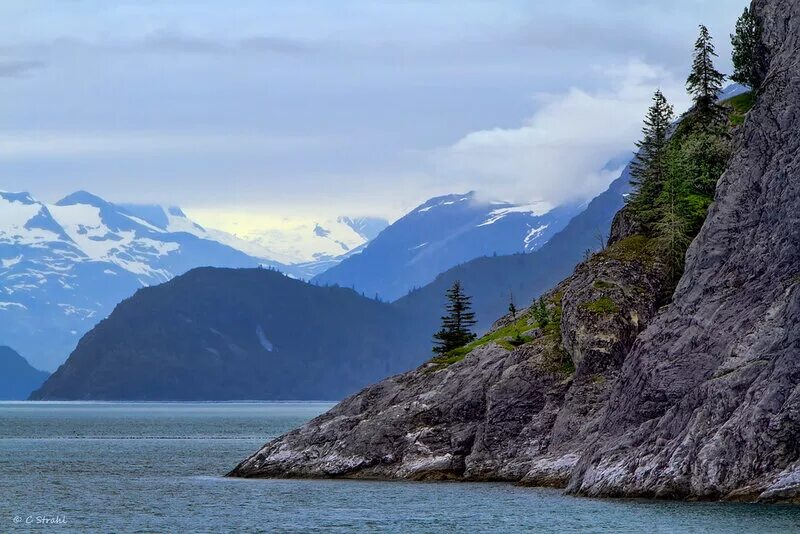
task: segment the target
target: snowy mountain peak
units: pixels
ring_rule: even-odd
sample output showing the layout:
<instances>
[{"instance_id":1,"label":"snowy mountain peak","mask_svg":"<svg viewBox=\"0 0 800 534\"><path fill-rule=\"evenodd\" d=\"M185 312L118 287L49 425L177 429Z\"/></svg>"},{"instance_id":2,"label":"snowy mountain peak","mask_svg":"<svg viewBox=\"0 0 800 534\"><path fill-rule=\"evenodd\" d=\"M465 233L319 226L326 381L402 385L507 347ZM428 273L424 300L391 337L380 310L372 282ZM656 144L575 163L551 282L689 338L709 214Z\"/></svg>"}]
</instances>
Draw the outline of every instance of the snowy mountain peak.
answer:
<instances>
[{"instance_id":1,"label":"snowy mountain peak","mask_svg":"<svg viewBox=\"0 0 800 534\"><path fill-rule=\"evenodd\" d=\"M546 205L537 203L518 205L507 202L484 200L473 192L440 196L426 201L383 231L364 248L314 278L318 282L353 287L369 295L377 295L388 300L394 300L406 294L411 288L423 286L447 269L480 256L496 254L510 254L534 251L543 245L568 222L577 211L577 206L565 206L550 210Z\"/></svg>"},{"instance_id":2,"label":"snowy mountain peak","mask_svg":"<svg viewBox=\"0 0 800 534\"><path fill-rule=\"evenodd\" d=\"M413 210L411 213L425 213L430 211L435 208L454 205L475 200L475 191L471 191L465 194L453 194L436 197L430 199Z\"/></svg>"},{"instance_id":3,"label":"snowy mountain peak","mask_svg":"<svg viewBox=\"0 0 800 534\"><path fill-rule=\"evenodd\" d=\"M99 197L86 191L80 190L68 195L54 204L58 206L87 205L99 208L110 206L110 203Z\"/></svg>"}]
</instances>

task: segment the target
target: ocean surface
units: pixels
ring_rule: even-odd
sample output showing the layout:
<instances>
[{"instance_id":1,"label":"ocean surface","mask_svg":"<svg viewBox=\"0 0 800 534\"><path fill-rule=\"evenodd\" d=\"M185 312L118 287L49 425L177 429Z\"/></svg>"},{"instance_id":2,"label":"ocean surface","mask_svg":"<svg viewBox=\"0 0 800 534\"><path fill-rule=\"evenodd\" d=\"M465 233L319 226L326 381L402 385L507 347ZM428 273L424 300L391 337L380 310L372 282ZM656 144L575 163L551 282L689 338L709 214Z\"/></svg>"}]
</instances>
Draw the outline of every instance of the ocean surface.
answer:
<instances>
[{"instance_id":1,"label":"ocean surface","mask_svg":"<svg viewBox=\"0 0 800 534\"><path fill-rule=\"evenodd\" d=\"M377 482L357 481L253 480L224 479L224 474L269 439L295 427L327 409L331 404L317 403L0 403L0 532L162 532L166 533L219 532L340 532L445 533L576 532L607 533L645 532L783 533L800 532L800 507L730 504L581 499L563 496L559 491L522 488L505 484Z\"/></svg>"}]
</instances>

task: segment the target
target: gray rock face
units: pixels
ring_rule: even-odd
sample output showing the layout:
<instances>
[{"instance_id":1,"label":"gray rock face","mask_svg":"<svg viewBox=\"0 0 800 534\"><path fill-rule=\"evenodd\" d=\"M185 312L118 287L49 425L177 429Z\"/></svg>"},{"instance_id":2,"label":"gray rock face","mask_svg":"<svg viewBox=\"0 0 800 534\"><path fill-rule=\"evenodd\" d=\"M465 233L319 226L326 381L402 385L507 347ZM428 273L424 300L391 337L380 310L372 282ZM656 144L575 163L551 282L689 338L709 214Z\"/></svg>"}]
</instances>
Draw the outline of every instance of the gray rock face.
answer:
<instances>
[{"instance_id":1,"label":"gray rock face","mask_svg":"<svg viewBox=\"0 0 800 534\"><path fill-rule=\"evenodd\" d=\"M512 351L500 341L480 345L461 361L446 366L433 363L368 388L306 425L270 443L235 468L232 477L383 477L423 479L511 480L533 485L567 486L572 493L595 496L651 496L675 498L800 501L800 165L800 4L794 0L755 0L754 7L763 24L765 79L758 102L738 132L738 145L704 227L688 251L686 271L668 307L658 311L665 287L663 267L651 261L647 243L621 214L615 221L610 248L590 259L547 296L551 318L560 322L558 329L529 320L524 310L522 319L502 318L491 331L498 340L515 324L536 337Z\"/></svg>"},{"instance_id":2,"label":"gray rock face","mask_svg":"<svg viewBox=\"0 0 800 534\"><path fill-rule=\"evenodd\" d=\"M758 0L753 4L764 25L764 42L769 66L758 102L748 116L728 171L719 182L716 201L702 230L688 252L686 270L669 309L642 334L625 363L620 380L609 402L612 406L602 424L599 441L585 454L569 485L571 491L589 495L632 495L699 498L798 499L800 492L800 255L800 3L788 0Z\"/></svg>"}]
</instances>

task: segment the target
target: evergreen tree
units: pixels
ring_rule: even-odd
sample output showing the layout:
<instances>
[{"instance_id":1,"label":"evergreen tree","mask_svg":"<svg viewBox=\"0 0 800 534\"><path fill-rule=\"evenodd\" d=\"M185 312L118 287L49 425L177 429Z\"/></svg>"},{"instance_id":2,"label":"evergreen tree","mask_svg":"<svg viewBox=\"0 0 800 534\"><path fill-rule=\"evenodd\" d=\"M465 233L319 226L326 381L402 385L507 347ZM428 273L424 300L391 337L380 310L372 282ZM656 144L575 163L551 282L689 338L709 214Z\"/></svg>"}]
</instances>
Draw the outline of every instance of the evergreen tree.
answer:
<instances>
[{"instance_id":1,"label":"evergreen tree","mask_svg":"<svg viewBox=\"0 0 800 534\"><path fill-rule=\"evenodd\" d=\"M446 293L448 303L446 308L447 314L442 317L442 328L434 336L435 342L434 353L445 354L469 343L476 338L476 334L471 331L471 327L476 324L475 315L471 310L471 298L465 295L462 289L460 281L455 281L453 285Z\"/></svg>"},{"instance_id":2,"label":"evergreen tree","mask_svg":"<svg viewBox=\"0 0 800 534\"><path fill-rule=\"evenodd\" d=\"M512 321L516 319L517 310L516 306L514 302L513 294L511 291L509 294L509 305L508 310L512 317Z\"/></svg>"},{"instance_id":3,"label":"evergreen tree","mask_svg":"<svg viewBox=\"0 0 800 534\"><path fill-rule=\"evenodd\" d=\"M674 116L673 107L669 104L661 91L657 90L654 95L652 104L648 111L643 128L643 139L636 144L638 151L631 165L632 182L635 192L630 198L630 203L634 216L643 226L647 226L653 219L653 207L665 180L666 168L666 154L669 137L669 130Z\"/></svg>"},{"instance_id":4,"label":"evergreen tree","mask_svg":"<svg viewBox=\"0 0 800 534\"><path fill-rule=\"evenodd\" d=\"M548 308L544 298L540 297L537 302L534 303L532 311L534 318L537 322L539 327L542 328L546 327L550 321L550 316Z\"/></svg>"},{"instance_id":5,"label":"evergreen tree","mask_svg":"<svg viewBox=\"0 0 800 534\"><path fill-rule=\"evenodd\" d=\"M745 8L743 14L737 21L735 34L731 35L733 50L733 56L734 74L730 77L734 81L746 85L755 90L761 85L757 52L761 36L761 26L754 13L749 8Z\"/></svg>"},{"instance_id":6,"label":"evergreen tree","mask_svg":"<svg viewBox=\"0 0 800 534\"><path fill-rule=\"evenodd\" d=\"M687 80L687 89L693 97L696 109L702 121L703 126L707 127L717 123L723 113L717 102L718 96L722 90L722 85L726 76L715 69L713 57L717 57L712 39L706 26L700 25L700 34L695 44L692 70Z\"/></svg>"},{"instance_id":7,"label":"evergreen tree","mask_svg":"<svg viewBox=\"0 0 800 534\"><path fill-rule=\"evenodd\" d=\"M685 253L691 241L689 226L687 220L690 216L689 197L687 190L686 177L690 176L679 160L674 160L657 204L658 217L654 227L655 238L661 252L661 257L667 268L668 279L672 285L676 284L683 271Z\"/></svg>"}]
</instances>

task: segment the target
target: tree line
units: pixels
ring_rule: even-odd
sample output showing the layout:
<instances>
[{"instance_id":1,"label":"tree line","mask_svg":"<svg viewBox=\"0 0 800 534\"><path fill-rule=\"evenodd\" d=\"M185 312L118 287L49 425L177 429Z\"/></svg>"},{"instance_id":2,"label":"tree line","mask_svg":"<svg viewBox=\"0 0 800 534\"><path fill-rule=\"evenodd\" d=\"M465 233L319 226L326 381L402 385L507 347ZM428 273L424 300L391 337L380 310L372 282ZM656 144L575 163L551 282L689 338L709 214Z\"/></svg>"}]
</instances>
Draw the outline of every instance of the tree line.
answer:
<instances>
[{"instance_id":1,"label":"tree line","mask_svg":"<svg viewBox=\"0 0 800 534\"><path fill-rule=\"evenodd\" d=\"M631 165L633 192L628 198L627 209L639 231L654 240L672 283L676 283L683 271L684 256L690 242L699 231L713 198L717 182L725 170L731 151L728 111L718 99L726 77L713 64L717 55L713 40L706 26L701 25L694 49L691 71L686 82L687 89L693 100L693 108L676 123L673 108L660 90L656 90L644 121L643 136L636 146L638 150ZM732 35L734 72L731 79L756 91L761 82L759 59L760 24L749 7L742 14Z\"/></svg>"}]
</instances>

